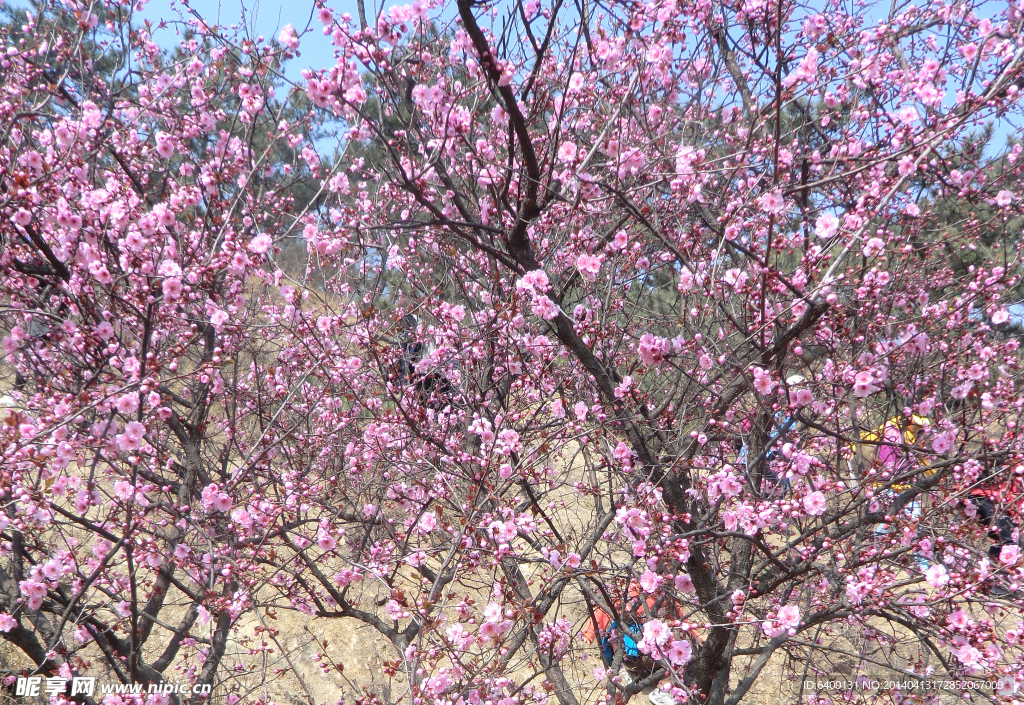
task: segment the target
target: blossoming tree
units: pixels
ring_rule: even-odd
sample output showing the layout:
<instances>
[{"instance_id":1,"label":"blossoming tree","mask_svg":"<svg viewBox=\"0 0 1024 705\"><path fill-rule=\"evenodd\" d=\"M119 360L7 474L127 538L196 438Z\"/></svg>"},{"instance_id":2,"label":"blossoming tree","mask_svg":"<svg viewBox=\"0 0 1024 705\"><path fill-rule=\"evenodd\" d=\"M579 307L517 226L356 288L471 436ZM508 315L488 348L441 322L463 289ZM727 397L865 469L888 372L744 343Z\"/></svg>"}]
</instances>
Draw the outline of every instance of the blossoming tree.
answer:
<instances>
[{"instance_id":1,"label":"blossoming tree","mask_svg":"<svg viewBox=\"0 0 1024 705\"><path fill-rule=\"evenodd\" d=\"M81 4L68 0L5 27L2 75L0 311L6 356L0 632L24 657L15 670L65 678L101 672L129 684L187 680L232 703L283 700L267 683L314 703L307 670L282 645L275 616L291 610L323 623L369 627L390 651L380 668L386 691L349 681L330 698L419 703L625 702L658 685L679 702L740 703L766 681L848 674L994 681L983 697L1014 699L1019 680L1023 563L1012 537L992 551L972 490L1007 487L997 509L1008 517L1021 456L1018 331L1008 309L1020 284L1020 147L978 138L988 122L1007 135L1018 123L1024 63L1019 8L965 3L803 6L790 2L430 3L343 15L318 4L313 17L338 52L335 66L308 68L299 87L280 79L283 60L297 61L304 34L288 24L274 41L233 34L188 14L189 30L173 55L164 52L127 3ZM346 126L335 154L310 136L324 123ZM316 668L343 674L344 656L324 644ZM303 265L285 265L281 249L305 245ZM895 699L893 690L860 689L861 699ZM607 660L583 632L607 638ZM630 622L640 658L626 659Z\"/></svg>"}]
</instances>

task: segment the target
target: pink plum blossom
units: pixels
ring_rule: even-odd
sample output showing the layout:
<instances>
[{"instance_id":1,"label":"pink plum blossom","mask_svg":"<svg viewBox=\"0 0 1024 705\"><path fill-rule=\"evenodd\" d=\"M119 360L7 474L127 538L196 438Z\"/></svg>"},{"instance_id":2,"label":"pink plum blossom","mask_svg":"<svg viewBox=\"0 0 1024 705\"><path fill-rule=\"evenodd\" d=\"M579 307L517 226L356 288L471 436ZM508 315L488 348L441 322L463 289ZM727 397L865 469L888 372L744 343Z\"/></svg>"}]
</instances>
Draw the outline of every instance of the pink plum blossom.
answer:
<instances>
[{"instance_id":1,"label":"pink plum blossom","mask_svg":"<svg viewBox=\"0 0 1024 705\"><path fill-rule=\"evenodd\" d=\"M676 666L681 666L687 663L692 658L692 646L688 640L673 640L670 644L666 653L667 657L672 664Z\"/></svg>"},{"instance_id":2,"label":"pink plum blossom","mask_svg":"<svg viewBox=\"0 0 1024 705\"><path fill-rule=\"evenodd\" d=\"M787 605L779 609L777 616L777 621L780 627L787 629L796 628L800 626L801 614L800 609L795 605Z\"/></svg>"},{"instance_id":3,"label":"pink plum blossom","mask_svg":"<svg viewBox=\"0 0 1024 705\"><path fill-rule=\"evenodd\" d=\"M293 51L299 48L299 39L295 30L291 24L286 24L281 30L277 40Z\"/></svg>"},{"instance_id":4,"label":"pink plum blossom","mask_svg":"<svg viewBox=\"0 0 1024 705\"><path fill-rule=\"evenodd\" d=\"M652 593L656 591L662 582L662 578L655 573L647 569L640 578L640 584L644 591L648 593Z\"/></svg>"},{"instance_id":5,"label":"pink plum blossom","mask_svg":"<svg viewBox=\"0 0 1024 705\"><path fill-rule=\"evenodd\" d=\"M945 585L950 581L945 566L938 564L934 564L925 571L925 575L928 585L934 589L938 589Z\"/></svg>"},{"instance_id":6,"label":"pink plum blossom","mask_svg":"<svg viewBox=\"0 0 1024 705\"><path fill-rule=\"evenodd\" d=\"M805 511L812 516L819 516L825 513L827 506L827 502L824 494L819 491L814 491L803 497L803 503Z\"/></svg>"},{"instance_id":7,"label":"pink plum blossom","mask_svg":"<svg viewBox=\"0 0 1024 705\"><path fill-rule=\"evenodd\" d=\"M830 239L838 232L840 224L839 219L834 215L830 213L825 213L817 217L815 225L815 232L818 237L824 239Z\"/></svg>"},{"instance_id":8,"label":"pink plum blossom","mask_svg":"<svg viewBox=\"0 0 1024 705\"><path fill-rule=\"evenodd\" d=\"M18 626L18 621L8 613L0 613L0 632L7 633Z\"/></svg>"},{"instance_id":9,"label":"pink plum blossom","mask_svg":"<svg viewBox=\"0 0 1024 705\"><path fill-rule=\"evenodd\" d=\"M544 320L549 321L558 317L559 313L558 307L545 295L541 295L536 298L532 307L533 313L538 317Z\"/></svg>"},{"instance_id":10,"label":"pink plum blossom","mask_svg":"<svg viewBox=\"0 0 1024 705\"><path fill-rule=\"evenodd\" d=\"M576 267L587 281L594 281L601 268L602 257L598 255L592 255L584 253L579 255L576 260Z\"/></svg>"},{"instance_id":11,"label":"pink plum blossom","mask_svg":"<svg viewBox=\"0 0 1024 705\"><path fill-rule=\"evenodd\" d=\"M868 371L858 372L855 378L853 389L855 396L862 398L871 395L880 388L874 383L874 376Z\"/></svg>"},{"instance_id":12,"label":"pink plum blossom","mask_svg":"<svg viewBox=\"0 0 1024 705\"><path fill-rule=\"evenodd\" d=\"M785 201L781 193L777 191L773 191L762 196L759 202L761 209L768 213L773 215L781 213L785 207Z\"/></svg>"}]
</instances>

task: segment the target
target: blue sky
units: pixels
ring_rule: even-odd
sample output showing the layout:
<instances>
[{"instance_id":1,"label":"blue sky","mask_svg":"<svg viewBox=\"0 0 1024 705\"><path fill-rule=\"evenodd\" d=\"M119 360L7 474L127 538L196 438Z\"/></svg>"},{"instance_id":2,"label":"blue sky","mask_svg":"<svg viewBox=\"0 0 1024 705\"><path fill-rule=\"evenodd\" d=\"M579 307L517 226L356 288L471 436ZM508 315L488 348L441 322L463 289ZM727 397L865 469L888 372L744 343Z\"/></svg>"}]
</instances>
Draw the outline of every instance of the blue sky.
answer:
<instances>
[{"instance_id":1,"label":"blue sky","mask_svg":"<svg viewBox=\"0 0 1024 705\"><path fill-rule=\"evenodd\" d=\"M314 15L313 0L188 0L188 6L208 22L226 27L237 26L252 38L261 35L268 39L276 37L283 26L290 23L301 33L307 27L311 30L302 35L299 57L289 62L285 73L291 80L298 80L304 67L325 68L335 64L333 49L328 38L322 34L322 26ZM149 0L140 15L154 23L165 21L169 25L155 34L156 41L166 47L173 47L179 39L175 35L186 12L181 0ZM407 3L412 0L364 0L367 17L376 16L383 8ZM358 14L356 0L328 0L327 4L334 10L336 16L346 12L355 18ZM997 1L984 4L979 15L994 14L1004 7ZM890 3L882 1L873 9L877 12L888 11ZM1000 148L1006 143L1001 129L993 147ZM821 4L821 0L811 0L811 8ZM951 91L950 102L954 98Z\"/></svg>"},{"instance_id":2,"label":"blue sky","mask_svg":"<svg viewBox=\"0 0 1024 705\"><path fill-rule=\"evenodd\" d=\"M313 30L301 36L300 57L288 63L287 76L297 80L303 67L328 67L334 64L333 49L327 37L322 35L322 26L313 15L314 9L313 3L307 0L192 0L187 4L208 23L228 27L235 25L253 38L261 35L268 39L276 37L283 25L292 24L300 33L307 25ZM167 27L155 33L155 38L162 46L173 46L179 39L175 34L185 13L183 4L177 0L150 0L140 14L154 24L162 20L168 23ZM337 16L346 12L357 17L355 0L332 0L328 3ZM376 13L380 5L380 0L365 0L367 14Z\"/></svg>"},{"instance_id":3,"label":"blue sky","mask_svg":"<svg viewBox=\"0 0 1024 705\"><path fill-rule=\"evenodd\" d=\"M301 82L301 72L305 67L322 68L333 66L335 62L333 48L322 32L322 26L315 17L313 0L187 0L187 6L209 23L229 28L236 27L251 38L262 36L267 39L274 38L285 24L291 24L301 33L308 27L301 39L300 56L286 63L285 74L291 81ZM182 0L150 0L137 17L155 24L163 22L167 25L155 31L154 37L159 44L167 48L175 46L180 40L180 33L184 28L183 19L189 16ZM376 16L383 8L410 2L410 0L364 0L367 16ZM334 10L336 16L346 12L354 17L358 14L356 0L328 0L327 4ZM1013 125L1001 124L989 150L999 151L1014 130ZM993 14L1004 8L999 0L983 4L980 15ZM877 0L876 11L888 10L888 2ZM450 14L449 5L455 4L446 0L443 14ZM811 0L810 8L821 4L822 0ZM12 6L20 4L19 0L7 0Z\"/></svg>"}]
</instances>

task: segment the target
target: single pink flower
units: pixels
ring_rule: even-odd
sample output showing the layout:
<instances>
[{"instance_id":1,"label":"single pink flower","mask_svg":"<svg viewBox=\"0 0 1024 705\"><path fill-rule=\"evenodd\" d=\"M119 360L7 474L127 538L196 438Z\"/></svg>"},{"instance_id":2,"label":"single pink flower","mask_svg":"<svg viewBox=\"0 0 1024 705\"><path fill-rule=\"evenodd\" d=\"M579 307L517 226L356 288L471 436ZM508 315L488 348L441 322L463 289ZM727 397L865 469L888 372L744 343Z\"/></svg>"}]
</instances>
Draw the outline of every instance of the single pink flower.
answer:
<instances>
[{"instance_id":1,"label":"single pink flower","mask_svg":"<svg viewBox=\"0 0 1024 705\"><path fill-rule=\"evenodd\" d=\"M825 495L819 491L814 491L803 497L803 504L806 512L811 515L818 516L824 514L827 509L827 503Z\"/></svg>"}]
</instances>

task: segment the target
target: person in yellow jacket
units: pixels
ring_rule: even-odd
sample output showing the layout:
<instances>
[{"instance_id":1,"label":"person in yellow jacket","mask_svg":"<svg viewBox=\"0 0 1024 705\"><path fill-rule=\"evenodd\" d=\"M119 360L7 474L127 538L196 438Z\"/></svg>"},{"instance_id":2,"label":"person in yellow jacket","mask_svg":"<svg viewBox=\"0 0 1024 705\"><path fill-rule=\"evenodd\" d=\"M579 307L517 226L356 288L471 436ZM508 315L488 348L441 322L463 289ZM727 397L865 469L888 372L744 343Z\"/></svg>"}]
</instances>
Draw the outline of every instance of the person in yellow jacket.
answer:
<instances>
[{"instance_id":1,"label":"person in yellow jacket","mask_svg":"<svg viewBox=\"0 0 1024 705\"><path fill-rule=\"evenodd\" d=\"M895 416L871 431L862 432L860 436L862 443L875 445L875 456L893 476L904 473L912 467L915 461L912 455L900 446L914 446L923 430L931 426L931 420L927 417L915 414L907 419ZM910 484L893 484L890 489L898 493L909 489ZM929 470L924 473L926 477L934 474L935 470ZM883 482L875 482L874 487L883 486Z\"/></svg>"},{"instance_id":2,"label":"person in yellow jacket","mask_svg":"<svg viewBox=\"0 0 1024 705\"><path fill-rule=\"evenodd\" d=\"M922 431L931 425L931 421L927 417L915 414L906 419L894 416L878 427L859 435L862 442L875 447L875 457L890 473L889 479L872 482L872 487L876 490L882 489L878 498L888 503L892 502L897 495L910 487L908 483L897 483L884 490L887 480L905 473L912 468L916 461L913 455L902 447L916 445ZM916 519L922 515L922 505L919 498L915 498L904 511L909 511L911 518ZM921 571L927 570L930 564L926 557L917 553L914 558ZM877 526L875 530L876 537L881 537L891 532L892 528L883 524ZM933 474L935 470L925 471L925 476Z\"/></svg>"}]
</instances>

